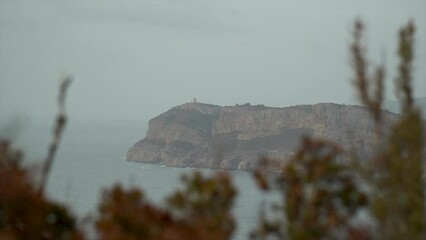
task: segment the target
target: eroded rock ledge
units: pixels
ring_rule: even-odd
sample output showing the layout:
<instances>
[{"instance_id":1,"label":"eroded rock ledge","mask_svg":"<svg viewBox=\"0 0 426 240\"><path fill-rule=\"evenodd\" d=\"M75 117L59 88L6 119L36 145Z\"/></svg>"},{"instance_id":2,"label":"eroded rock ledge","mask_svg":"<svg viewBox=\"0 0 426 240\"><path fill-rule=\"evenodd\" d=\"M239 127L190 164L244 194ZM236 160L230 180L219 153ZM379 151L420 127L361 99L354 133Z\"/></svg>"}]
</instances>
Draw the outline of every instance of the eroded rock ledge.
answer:
<instances>
[{"instance_id":1,"label":"eroded rock ledge","mask_svg":"<svg viewBox=\"0 0 426 240\"><path fill-rule=\"evenodd\" d=\"M266 107L262 105L252 106L248 105L223 107L214 105L193 102L177 106L149 121L149 127L145 138L134 144L127 152L126 159L132 161L163 164L168 166L234 169L249 170L255 165L260 156L266 156L284 161L291 157L302 136L310 136L319 137L337 142L346 148L355 148L360 152L369 153L374 131L373 123L365 107L327 103L279 108ZM386 112L387 118L395 118L395 114Z\"/></svg>"}]
</instances>

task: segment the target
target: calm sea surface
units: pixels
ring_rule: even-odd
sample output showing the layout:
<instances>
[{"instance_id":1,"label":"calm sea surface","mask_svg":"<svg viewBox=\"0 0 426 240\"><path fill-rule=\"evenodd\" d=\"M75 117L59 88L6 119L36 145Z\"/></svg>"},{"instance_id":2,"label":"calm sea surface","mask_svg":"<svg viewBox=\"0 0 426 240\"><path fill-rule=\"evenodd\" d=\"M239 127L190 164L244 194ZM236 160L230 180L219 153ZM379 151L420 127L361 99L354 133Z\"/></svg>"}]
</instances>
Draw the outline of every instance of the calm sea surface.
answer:
<instances>
[{"instance_id":1,"label":"calm sea surface","mask_svg":"<svg viewBox=\"0 0 426 240\"><path fill-rule=\"evenodd\" d=\"M125 155L128 148L134 143L145 136L147 125L146 121L139 124L76 124L71 121L65 131L63 139L55 160L48 184L47 193L53 199L67 204L78 216L83 217L95 214L97 205L102 189L111 186L115 183L120 183L125 186L137 186L143 189L148 198L159 205L163 204L163 199L181 185L179 176L198 170L183 168L172 168L159 165L144 164L125 161ZM258 213L260 204L265 197L256 187L249 172L231 171L234 182L238 189L238 196L234 205L234 213L236 217L238 226L234 236L235 240L246 239L250 228L254 227L258 219ZM50 139L51 127L46 125L29 124L21 130L18 140L18 147L25 150L25 163L33 164L44 157ZM211 174L213 170L200 170L207 174Z\"/></svg>"}]
</instances>

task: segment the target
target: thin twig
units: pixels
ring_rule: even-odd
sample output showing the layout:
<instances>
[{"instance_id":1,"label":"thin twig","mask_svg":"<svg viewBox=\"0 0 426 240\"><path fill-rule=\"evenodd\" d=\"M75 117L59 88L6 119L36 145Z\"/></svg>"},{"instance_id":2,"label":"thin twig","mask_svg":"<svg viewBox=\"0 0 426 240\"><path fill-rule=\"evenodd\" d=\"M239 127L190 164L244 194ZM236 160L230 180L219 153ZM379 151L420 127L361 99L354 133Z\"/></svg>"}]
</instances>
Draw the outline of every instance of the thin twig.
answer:
<instances>
[{"instance_id":1,"label":"thin twig","mask_svg":"<svg viewBox=\"0 0 426 240\"><path fill-rule=\"evenodd\" d=\"M399 35L399 43L398 54L400 62L399 61L398 71L399 69L398 75L395 80L396 86L396 96L400 99L401 103L401 114L412 110L413 106L412 79L412 64L414 56L413 52L414 42L415 26L411 20L407 25L400 30Z\"/></svg>"},{"instance_id":2,"label":"thin twig","mask_svg":"<svg viewBox=\"0 0 426 240\"><path fill-rule=\"evenodd\" d=\"M61 136L66 124L67 119L65 109L65 99L66 91L72 80L70 76L66 76L60 83L58 100L58 113L55 124L53 130L52 140L50 145L48 151L43 167L42 171L40 184L39 189L39 194L43 194L48 178L53 161L58 147L60 142Z\"/></svg>"},{"instance_id":3,"label":"thin twig","mask_svg":"<svg viewBox=\"0 0 426 240\"><path fill-rule=\"evenodd\" d=\"M352 67L355 73L355 77L353 81L358 91L359 97L362 103L369 108L375 124L378 136L380 136L382 131L381 129L382 115L382 111L381 111L384 98L384 91L385 69L383 63L375 68L374 76L370 76L368 69L370 65L366 59L366 47L363 39L364 23L360 20L356 20L355 23L353 33L353 41L351 44L351 59ZM374 84L372 87L371 83Z\"/></svg>"}]
</instances>

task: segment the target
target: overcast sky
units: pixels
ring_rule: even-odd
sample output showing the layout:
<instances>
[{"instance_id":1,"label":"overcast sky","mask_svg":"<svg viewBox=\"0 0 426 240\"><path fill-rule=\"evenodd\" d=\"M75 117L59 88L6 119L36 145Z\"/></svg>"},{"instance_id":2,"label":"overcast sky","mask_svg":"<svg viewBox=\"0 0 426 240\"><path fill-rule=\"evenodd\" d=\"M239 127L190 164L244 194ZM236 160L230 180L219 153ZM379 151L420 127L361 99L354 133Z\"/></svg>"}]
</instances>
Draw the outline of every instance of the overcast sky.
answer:
<instances>
[{"instance_id":1,"label":"overcast sky","mask_svg":"<svg viewBox=\"0 0 426 240\"><path fill-rule=\"evenodd\" d=\"M367 41L372 61L378 63L384 60L388 69L395 68L396 37L398 29L410 19L414 20L416 27L415 96L426 97L426 1L212 1L54 1L30 1L0 0L0 118L6 119L12 116L23 116L32 119L52 119L56 111L57 80L64 74L72 74L74 78L67 100L68 112L72 119L84 119L104 121L149 119L176 105L191 101L195 97L201 102L223 105L233 105L240 103L264 104L268 106L285 106L325 102L346 103L355 102L355 94L350 82L351 72L348 59L348 45L352 23L358 15L367 23ZM393 83L394 71L388 73L387 86L387 98L393 98Z\"/></svg>"}]
</instances>

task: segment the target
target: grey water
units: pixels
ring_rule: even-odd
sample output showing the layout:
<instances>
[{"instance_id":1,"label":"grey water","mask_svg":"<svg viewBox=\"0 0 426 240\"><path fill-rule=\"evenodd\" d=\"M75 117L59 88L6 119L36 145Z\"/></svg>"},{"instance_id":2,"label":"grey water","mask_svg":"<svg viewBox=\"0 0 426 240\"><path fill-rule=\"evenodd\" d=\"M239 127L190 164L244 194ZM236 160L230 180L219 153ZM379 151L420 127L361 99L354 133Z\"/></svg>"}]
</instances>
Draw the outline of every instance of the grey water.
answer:
<instances>
[{"instance_id":1,"label":"grey water","mask_svg":"<svg viewBox=\"0 0 426 240\"><path fill-rule=\"evenodd\" d=\"M144 137L147 127L147 122L135 123L106 124L92 123L75 123L70 121L65 130L61 144L56 156L47 187L47 194L51 199L68 205L78 217L96 216L96 210L103 189L110 187L115 183L119 183L126 187L135 186L140 187L151 202L161 206L165 197L181 186L180 181L180 176L190 173L198 169L174 168L157 165L129 162L125 160L125 155L128 148L138 140ZM238 195L234 204L233 212L237 222L237 228L232 239L239 240L248 238L249 231L257 224L260 202L266 201L265 194L257 189L250 173L238 171L229 171L238 190ZM32 166L36 165L44 158L51 136L51 126L47 124L29 124L21 130L17 143L18 147L25 151L25 163ZM209 174L214 170L203 169L202 173ZM92 237L94 229L88 229L92 232Z\"/></svg>"}]
</instances>

